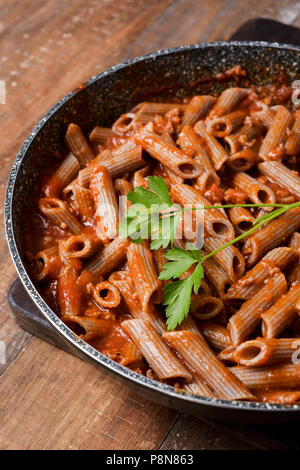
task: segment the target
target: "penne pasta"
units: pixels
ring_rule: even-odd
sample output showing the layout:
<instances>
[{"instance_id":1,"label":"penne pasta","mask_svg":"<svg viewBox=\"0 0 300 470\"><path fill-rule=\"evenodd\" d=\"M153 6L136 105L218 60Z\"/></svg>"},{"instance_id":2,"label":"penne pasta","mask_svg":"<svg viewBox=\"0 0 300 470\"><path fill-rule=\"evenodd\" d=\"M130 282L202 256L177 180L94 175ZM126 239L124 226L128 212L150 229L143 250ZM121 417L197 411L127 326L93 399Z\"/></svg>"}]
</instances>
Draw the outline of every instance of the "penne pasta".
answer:
<instances>
[{"instance_id":1,"label":"penne pasta","mask_svg":"<svg viewBox=\"0 0 300 470\"><path fill-rule=\"evenodd\" d=\"M287 130L290 125L292 120L292 116L285 106L280 106L264 139L259 152L259 155L262 160L268 160L274 158L274 152L280 151L280 146L286 138L287 134ZM277 156L275 153L275 157Z\"/></svg>"},{"instance_id":2,"label":"penne pasta","mask_svg":"<svg viewBox=\"0 0 300 470\"><path fill-rule=\"evenodd\" d=\"M73 123L68 126L68 128L65 137L65 142L70 151L75 155L79 162L81 167L85 166L95 157L92 151L79 126Z\"/></svg>"},{"instance_id":3,"label":"penne pasta","mask_svg":"<svg viewBox=\"0 0 300 470\"><path fill-rule=\"evenodd\" d=\"M119 266L123 262L126 257L127 248L130 244L129 240L117 237L109 243L98 253L85 265L85 270L89 273L95 278L98 278L108 273Z\"/></svg>"},{"instance_id":4,"label":"penne pasta","mask_svg":"<svg viewBox=\"0 0 300 470\"><path fill-rule=\"evenodd\" d=\"M203 139L209 151L209 156L211 159L214 166L215 170L220 170L228 159L228 155L229 156L224 148L218 141L215 137L208 133L205 124L201 121L199 121L195 124L194 129L199 136Z\"/></svg>"},{"instance_id":5,"label":"penne pasta","mask_svg":"<svg viewBox=\"0 0 300 470\"><path fill-rule=\"evenodd\" d=\"M64 266L58 278L57 285L57 300L62 316L70 316L75 317L81 314L81 307L83 298L82 293L78 287L77 283L78 277L78 273L75 269L70 266Z\"/></svg>"},{"instance_id":6,"label":"penne pasta","mask_svg":"<svg viewBox=\"0 0 300 470\"><path fill-rule=\"evenodd\" d=\"M204 222L205 234L212 237L229 240L234 238L234 230L231 223L221 210L215 209L211 209L205 212ZM211 206L210 202L200 194L198 190L185 184L172 185L171 192L171 196L173 201L180 204L182 207L185 206L190 205L194 207Z\"/></svg>"},{"instance_id":7,"label":"penne pasta","mask_svg":"<svg viewBox=\"0 0 300 470\"><path fill-rule=\"evenodd\" d=\"M277 301L272 307L265 311L262 317L263 322L262 327L263 336L267 338L273 338L277 336L289 326L296 315L296 308L297 302L300 297L300 282L296 282L290 289L286 294L279 299Z\"/></svg>"},{"instance_id":8,"label":"penne pasta","mask_svg":"<svg viewBox=\"0 0 300 470\"><path fill-rule=\"evenodd\" d=\"M119 210L115 190L110 173L106 167L100 165L94 169L89 180L91 181L90 186L91 193L94 200L96 211L97 223L96 232L99 239L112 239L116 237L116 232L119 219Z\"/></svg>"},{"instance_id":9,"label":"penne pasta","mask_svg":"<svg viewBox=\"0 0 300 470\"><path fill-rule=\"evenodd\" d=\"M272 190L268 187L244 172L238 172L232 176L232 183L233 187L246 193L250 201L256 204L275 204L276 200L275 196ZM264 210L268 212L274 208L265 207Z\"/></svg>"},{"instance_id":10,"label":"penne pasta","mask_svg":"<svg viewBox=\"0 0 300 470\"><path fill-rule=\"evenodd\" d=\"M214 97L207 95L196 95L190 100L185 109L184 113L182 117L181 125L182 127L188 125L193 126L197 121L205 116L216 101Z\"/></svg>"},{"instance_id":11,"label":"penne pasta","mask_svg":"<svg viewBox=\"0 0 300 470\"><path fill-rule=\"evenodd\" d=\"M229 210L229 217L237 233L241 234L246 232L247 231L252 228L253 224L254 218L252 214L248 209L241 207L235 207L230 209Z\"/></svg>"},{"instance_id":12,"label":"penne pasta","mask_svg":"<svg viewBox=\"0 0 300 470\"><path fill-rule=\"evenodd\" d=\"M232 373L244 383L251 390L255 391L264 388L265 390L272 389L289 388L287 389L295 388L299 388L300 384L300 364L294 365L283 365L279 365L260 367L252 367L236 366L231 368Z\"/></svg>"},{"instance_id":13,"label":"penne pasta","mask_svg":"<svg viewBox=\"0 0 300 470\"><path fill-rule=\"evenodd\" d=\"M96 143L104 146L108 138L113 138L115 135L114 131L110 128L103 127L99 126L96 126L89 135L89 140Z\"/></svg>"},{"instance_id":14,"label":"penne pasta","mask_svg":"<svg viewBox=\"0 0 300 470\"><path fill-rule=\"evenodd\" d=\"M199 323L199 329L205 339L212 348L218 351L221 351L231 346L231 340L230 335L228 329L223 326L218 324L211 321L207 321Z\"/></svg>"},{"instance_id":15,"label":"penne pasta","mask_svg":"<svg viewBox=\"0 0 300 470\"><path fill-rule=\"evenodd\" d=\"M70 152L64 159L52 177L44 188L44 192L46 196L55 197L59 197L61 192L63 188L69 184L77 175L80 169L79 163L76 157Z\"/></svg>"},{"instance_id":16,"label":"penne pasta","mask_svg":"<svg viewBox=\"0 0 300 470\"><path fill-rule=\"evenodd\" d=\"M137 347L142 353L145 358L160 380L169 380L181 378L188 382L192 381L192 376L189 372L179 361L153 327L147 322L140 319L138 320L134 319L123 322L122 327L128 334Z\"/></svg>"},{"instance_id":17,"label":"penne pasta","mask_svg":"<svg viewBox=\"0 0 300 470\"><path fill-rule=\"evenodd\" d=\"M201 175L196 178L197 186L203 194L212 184L220 185L220 179L215 170L211 160L206 151L199 138L196 133L191 126L184 126L179 136L178 142L183 151L194 158L201 166L203 170ZM175 185L178 182L174 182Z\"/></svg>"},{"instance_id":18,"label":"penne pasta","mask_svg":"<svg viewBox=\"0 0 300 470\"><path fill-rule=\"evenodd\" d=\"M229 88L223 91L219 97L212 110L209 116L209 118L219 117L232 111L242 100L246 98L248 94L248 90L240 88L235 87Z\"/></svg>"},{"instance_id":19,"label":"penne pasta","mask_svg":"<svg viewBox=\"0 0 300 470\"><path fill-rule=\"evenodd\" d=\"M269 251L275 248L281 244L294 232L300 229L300 207L293 208L268 224L259 231L250 236L245 243L242 251L246 262L246 265L251 266L261 257Z\"/></svg>"},{"instance_id":20,"label":"penne pasta","mask_svg":"<svg viewBox=\"0 0 300 470\"><path fill-rule=\"evenodd\" d=\"M50 197L46 197L39 200L39 209L41 213L45 216L54 224L64 230L70 231L72 233L78 235L83 232L83 227L73 214L71 214L66 205L63 201L57 198Z\"/></svg>"},{"instance_id":21,"label":"penne pasta","mask_svg":"<svg viewBox=\"0 0 300 470\"><path fill-rule=\"evenodd\" d=\"M196 162L187 156L179 149L172 146L167 143L158 135L152 132L142 129L137 135L135 139L136 143L141 145L153 158L159 161L179 176L183 178L195 178L201 174L203 170L199 163Z\"/></svg>"},{"instance_id":22,"label":"penne pasta","mask_svg":"<svg viewBox=\"0 0 300 470\"><path fill-rule=\"evenodd\" d=\"M258 366L283 362L290 362L295 349L293 346L295 339L293 338L269 339L257 338L257 339L244 342L235 349L232 355L233 359L237 364L247 366Z\"/></svg>"},{"instance_id":23,"label":"penne pasta","mask_svg":"<svg viewBox=\"0 0 300 470\"><path fill-rule=\"evenodd\" d=\"M262 287L266 280L276 272L283 271L299 259L297 251L291 248L285 247L279 247L271 251L239 280L230 287L223 299L224 303L234 306L236 305L241 306L241 301L251 299Z\"/></svg>"},{"instance_id":24,"label":"penne pasta","mask_svg":"<svg viewBox=\"0 0 300 470\"><path fill-rule=\"evenodd\" d=\"M139 244L130 243L131 244L127 252L127 260L130 271L132 275L143 310L147 312L150 308L152 304L157 304L161 303L162 297L162 284L157 275L154 264L152 255L145 243Z\"/></svg>"},{"instance_id":25,"label":"penne pasta","mask_svg":"<svg viewBox=\"0 0 300 470\"><path fill-rule=\"evenodd\" d=\"M111 283L107 281L103 281L94 286L92 292L93 297L95 301L100 307L109 308L116 308L120 304L121 298L120 294L116 286Z\"/></svg>"},{"instance_id":26,"label":"penne pasta","mask_svg":"<svg viewBox=\"0 0 300 470\"><path fill-rule=\"evenodd\" d=\"M255 296L245 302L242 306L229 320L229 329L233 346L237 346L247 339L255 330L260 323L263 312L267 311L276 301L279 297L285 293L287 287L285 278L283 274L279 273L270 278L265 286L261 288Z\"/></svg>"},{"instance_id":27,"label":"penne pasta","mask_svg":"<svg viewBox=\"0 0 300 470\"><path fill-rule=\"evenodd\" d=\"M254 397L243 383L235 378L228 368L219 361L209 347L203 338L190 331L175 331L165 333L164 332L163 337L170 345L185 361L194 373L201 379L206 382L216 395L222 398L231 400L238 399L249 399Z\"/></svg>"},{"instance_id":28,"label":"penne pasta","mask_svg":"<svg viewBox=\"0 0 300 470\"><path fill-rule=\"evenodd\" d=\"M271 181L276 183L293 194L300 199L300 178L298 174L294 171L290 170L285 165L278 161L266 161L258 165L258 168L261 174L267 177Z\"/></svg>"},{"instance_id":29,"label":"penne pasta","mask_svg":"<svg viewBox=\"0 0 300 470\"><path fill-rule=\"evenodd\" d=\"M243 123L245 119L245 112L237 110L229 114L214 118L209 120L207 124L207 131L212 135L216 137L221 138L231 134L240 127Z\"/></svg>"},{"instance_id":30,"label":"penne pasta","mask_svg":"<svg viewBox=\"0 0 300 470\"><path fill-rule=\"evenodd\" d=\"M300 151L300 115L297 111L294 124L288 137L285 144L285 150L288 156L289 155L297 155Z\"/></svg>"}]
</instances>

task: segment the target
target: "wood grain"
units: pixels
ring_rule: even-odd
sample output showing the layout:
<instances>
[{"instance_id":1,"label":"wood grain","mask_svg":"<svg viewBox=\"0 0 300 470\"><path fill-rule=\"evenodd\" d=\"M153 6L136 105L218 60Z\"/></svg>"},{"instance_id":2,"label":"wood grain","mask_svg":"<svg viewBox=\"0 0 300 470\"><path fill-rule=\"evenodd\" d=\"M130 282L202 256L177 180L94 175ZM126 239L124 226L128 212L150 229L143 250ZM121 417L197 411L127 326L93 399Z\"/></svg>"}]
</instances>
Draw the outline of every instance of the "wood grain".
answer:
<instances>
[{"instance_id":1,"label":"wood grain","mask_svg":"<svg viewBox=\"0 0 300 470\"><path fill-rule=\"evenodd\" d=\"M0 217L3 213L3 202L7 177L15 155L29 131L47 109L66 93L91 76L123 60L158 49L190 43L226 39L245 20L259 16L265 16L300 26L300 4L291 0L243 0L217 0L213 2L188 0L80 0L49 1L35 0L0 0L0 80L6 81L7 103L0 106ZM7 250L2 216L0 226L0 255L2 262L0 273L0 339L6 342L7 362L1 367L0 398L0 448L147 448L179 446L183 448L230 448L259 447L260 443L254 439L245 445L245 437L233 436L232 430L181 417L163 408L135 399L127 389L90 366L23 332L15 323L7 305L6 292L15 274ZM165 439L170 428L169 438Z\"/></svg>"}]
</instances>

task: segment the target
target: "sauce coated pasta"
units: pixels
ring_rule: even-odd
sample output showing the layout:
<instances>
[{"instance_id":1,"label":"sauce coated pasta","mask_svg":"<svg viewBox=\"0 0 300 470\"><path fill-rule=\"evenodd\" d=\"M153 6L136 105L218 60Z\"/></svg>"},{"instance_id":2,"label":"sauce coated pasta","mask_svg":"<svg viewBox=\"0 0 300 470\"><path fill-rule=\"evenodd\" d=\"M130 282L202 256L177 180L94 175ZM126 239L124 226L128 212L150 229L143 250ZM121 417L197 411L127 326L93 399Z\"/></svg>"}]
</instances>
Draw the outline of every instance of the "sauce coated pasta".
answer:
<instances>
[{"instance_id":1,"label":"sauce coated pasta","mask_svg":"<svg viewBox=\"0 0 300 470\"><path fill-rule=\"evenodd\" d=\"M194 96L179 103L142 102L118 118L111 127L95 126L87 136L76 123L70 123L66 131L63 152L51 161L39 187L35 206L26 217L25 238L28 266L41 294L56 313L74 333L114 361L150 378L170 384L182 392L232 400L246 400L290 404L300 401L300 364L295 353L299 348L300 250L300 207L294 207L203 262L204 277L198 294L191 294L190 313L174 331L167 331L163 295L164 286L172 281L158 279L166 261L166 247L152 250L146 236L139 244L121 236L116 229L132 203L125 196L137 187L148 189L148 176L163 177L172 201L180 206L190 206L230 204L238 207L206 210L202 219L192 216L188 222L181 220L179 226L185 225L183 235L175 239L175 246L183 247L194 238L200 223L203 230L203 254L211 252L253 227L254 220L276 210L271 204L291 204L300 200L300 115L291 102L289 88L277 89L273 86L260 88L228 88L218 96ZM246 203L271 205L267 207L239 207ZM194 271L192 266L179 277L183 279Z\"/></svg>"}]
</instances>

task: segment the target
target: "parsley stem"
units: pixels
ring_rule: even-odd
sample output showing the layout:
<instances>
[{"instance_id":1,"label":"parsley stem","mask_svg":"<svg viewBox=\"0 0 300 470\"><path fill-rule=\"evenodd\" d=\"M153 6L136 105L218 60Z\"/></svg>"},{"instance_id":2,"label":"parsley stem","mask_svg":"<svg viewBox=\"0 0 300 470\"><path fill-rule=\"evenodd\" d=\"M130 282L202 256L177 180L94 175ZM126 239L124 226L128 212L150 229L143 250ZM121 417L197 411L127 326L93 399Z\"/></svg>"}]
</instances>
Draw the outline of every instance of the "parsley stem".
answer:
<instances>
[{"instance_id":1,"label":"parsley stem","mask_svg":"<svg viewBox=\"0 0 300 470\"><path fill-rule=\"evenodd\" d=\"M294 203L286 205L281 205L281 210L273 214L272 211L270 214L267 220L263 220L259 222L253 227L239 236L232 240L226 243L203 257L202 261L204 261L227 247L232 245L236 243L249 235L255 231L260 227L264 225L274 219L278 217L286 212L291 208L300 206L300 202L296 202L298 203Z\"/></svg>"}]
</instances>

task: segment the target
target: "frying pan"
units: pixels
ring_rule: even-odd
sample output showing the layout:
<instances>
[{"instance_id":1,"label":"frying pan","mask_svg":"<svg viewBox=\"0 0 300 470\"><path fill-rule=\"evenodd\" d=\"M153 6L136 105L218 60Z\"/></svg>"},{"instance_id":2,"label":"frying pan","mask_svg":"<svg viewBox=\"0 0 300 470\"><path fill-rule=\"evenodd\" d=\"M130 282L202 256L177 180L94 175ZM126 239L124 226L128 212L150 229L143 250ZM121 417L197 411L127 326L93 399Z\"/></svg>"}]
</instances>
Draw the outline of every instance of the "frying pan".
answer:
<instances>
[{"instance_id":1,"label":"frying pan","mask_svg":"<svg viewBox=\"0 0 300 470\"><path fill-rule=\"evenodd\" d=\"M60 320L40 296L27 269L24 257L23 230L22 218L25 210L30 207L33 192L41 172L47 164L47 156L61 149L66 128L70 122L75 122L87 133L96 125L110 126L119 115L129 110L140 101L152 99L165 100L200 94L220 92L227 87L237 85L244 86L249 84L262 85L276 81L290 84L300 78L300 47L262 42L219 42L187 46L161 51L120 64L90 79L84 84L61 99L40 121L34 128L25 141L14 163L8 181L5 204L5 218L7 239L11 255L19 276L28 293L43 315L56 329L72 353L109 373L117 375L133 387L136 393L159 404L197 416L223 421L245 423L266 423L296 420L300 419L300 405L287 406L270 404L230 401L180 394L171 387L135 373L111 360L80 339L64 324ZM226 81L208 79L240 64L247 72L247 79L243 77L233 77Z\"/></svg>"}]
</instances>

